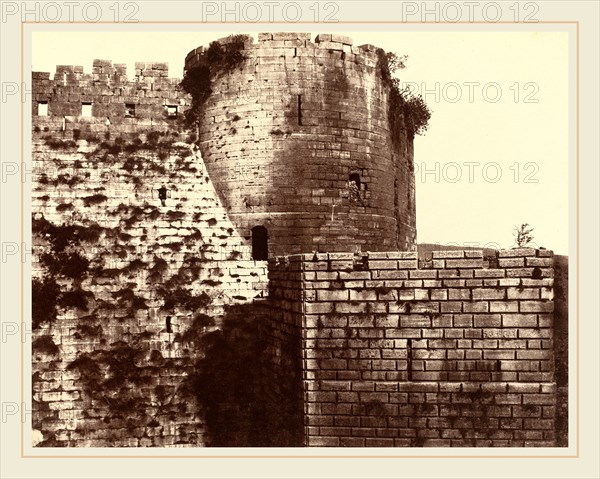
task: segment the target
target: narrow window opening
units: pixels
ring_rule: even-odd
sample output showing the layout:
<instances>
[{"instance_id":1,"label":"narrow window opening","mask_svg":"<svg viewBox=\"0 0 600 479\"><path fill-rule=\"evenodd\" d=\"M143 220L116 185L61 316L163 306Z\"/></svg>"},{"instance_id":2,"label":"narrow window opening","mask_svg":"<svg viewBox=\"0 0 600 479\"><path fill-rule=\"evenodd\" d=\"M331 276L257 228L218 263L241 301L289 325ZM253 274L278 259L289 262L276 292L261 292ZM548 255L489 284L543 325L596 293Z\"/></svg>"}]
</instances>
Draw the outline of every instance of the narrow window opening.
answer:
<instances>
[{"instance_id":1,"label":"narrow window opening","mask_svg":"<svg viewBox=\"0 0 600 479\"><path fill-rule=\"evenodd\" d=\"M408 381L412 381L412 339L408 339L407 344L407 377Z\"/></svg>"},{"instance_id":2,"label":"narrow window opening","mask_svg":"<svg viewBox=\"0 0 600 479\"><path fill-rule=\"evenodd\" d=\"M166 332L168 333L172 333L172 329L171 316L166 316Z\"/></svg>"},{"instance_id":3,"label":"narrow window opening","mask_svg":"<svg viewBox=\"0 0 600 479\"><path fill-rule=\"evenodd\" d=\"M361 195L361 184L360 175L357 173L352 173L349 175L348 186L349 198L352 203L359 203L364 206Z\"/></svg>"},{"instance_id":4,"label":"narrow window opening","mask_svg":"<svg viewBox=\"0 0 600 479\"><path fill-rule=\"evenodd\" d=\"M92 117L92 103L90 102L86 102L82 103L82 117Z\"/></svg>"},{"instance_id":5,"label":"narrow window opening","mask_svg":"<svg viewBox=\"0 0 600 479\"><path fill-rule=\"evenodd\" d=\"M167 117L172 118L177 117L178 109L179 108L175 105L167 105Z\"/></svg>"},{"instance_id":6,"label":"narrow window opening","mask_svg":"<svg viewBox=\"0 0 600 479\"><path fill-rule=\"evenodd\" d=\"M266 228L262 226L256 226L252 228L252 258L257 261L262 261L268 259L268 233Z\"/></svg>"},{"instance_id":7,"label":"narrow window opening","mask_svg":"<svg viewBox=\"0 0 600 479\"><path fill-rule=\"evenodd\" d=\"M349 181L354 183L359 190L360 190L361 185L360 176L358 173L351 173L349 176Z\"/></svg>"},{"instance_id":8,"label":"narrow window opening","mask_svg":"<svg viewBox=\"0 0 600 479\"><path fill-rule=\"evenodd\" d=\"M302 95L298 95L297 99L298 119L298 125L301 126L302 126Z\"/></svg>"},{"instance_id":9,"label":"narrow window opening","mask_svg":"<svg viewBox=\"0 0 600 479\"><path fill-rule=\"evenodd\" d=\"M135 104L127 103L125 105L125 117L135 117Z\"/></svg>"},{"instance_id":10,"label":"narrow window opening","mask_svg":"<svg viewBox=\"0 0 600 479\"><path fill-rule=\"evenodd\" d=\"M297 48L294 48L294 57L298 56L297 55Z\"/></svg>"},{"instance_id":11,"label":"narrow window opening","mask_svg":"<svg viewBox=\"0 0 600 479\"><path fill-rule=\"evenodd\" d=\"M38 102L37 109L37 115L40 116L48 116L48 102L46 101L41 101L43 102Z\"/></svg>"},{"instance_id":12,"label":"narrow window opening","mask_svg":"<svg viewBox=\"0 0 600 479\"><path fill-rule=\"evenodd\" d=\"M65 72L63 72L63 85L66 86L67 84L67 73Z\"/></svg>"},{"instance_id":13,"label":"narrow window opening","mask_svg":"<svg viewBox=\"0 0 600 479\"><path fill-rule=\"evenodd\" d=\"M158 192L158 196L162 206L166 206L166 201L168 194L168 189L163 185L157 190Z\"/></svg>"}]
</instances>

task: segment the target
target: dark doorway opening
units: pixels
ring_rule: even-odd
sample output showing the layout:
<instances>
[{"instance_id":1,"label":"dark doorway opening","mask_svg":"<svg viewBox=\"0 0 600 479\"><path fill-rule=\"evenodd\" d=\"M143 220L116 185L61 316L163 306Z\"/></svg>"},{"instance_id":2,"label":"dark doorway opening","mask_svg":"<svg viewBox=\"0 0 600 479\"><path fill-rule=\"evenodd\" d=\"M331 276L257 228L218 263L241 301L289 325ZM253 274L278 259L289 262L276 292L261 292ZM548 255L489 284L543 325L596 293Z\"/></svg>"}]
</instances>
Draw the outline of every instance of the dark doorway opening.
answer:
<instances>
[{"instance_id":1,"label":"dark doorway opening","mask_svg":"<svg viewBox=\"0 0 600 479\"><path fill-rule=\"evenodd\" d=\"M262 226L256 226L252 228L252 258L257 261L264 260L268 260L268 233L266 228Z\"/></svg>"}]
</instances>

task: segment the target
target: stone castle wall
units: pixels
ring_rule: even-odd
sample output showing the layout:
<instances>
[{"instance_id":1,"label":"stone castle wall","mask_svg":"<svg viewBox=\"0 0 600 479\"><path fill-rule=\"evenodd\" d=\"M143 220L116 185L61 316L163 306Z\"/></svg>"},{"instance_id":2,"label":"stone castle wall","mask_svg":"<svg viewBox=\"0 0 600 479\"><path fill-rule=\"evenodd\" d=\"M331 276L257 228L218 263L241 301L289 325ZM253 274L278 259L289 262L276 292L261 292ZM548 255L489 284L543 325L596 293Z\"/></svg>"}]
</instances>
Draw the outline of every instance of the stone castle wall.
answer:
<instances>
[{"instance_id":1,"label":"stone castle wall","mask_svg":"<svg viewBox=\"0 0 600 479\"><path fill-rule=\"evenodd\" d=\"M33 427L42 433L41 446L469 446L541 446L553 443L554 400L551 251L527 250L503 251L491 266L474 252L438 252L430 264L418 266L415 253L407 252L415 242L413 146L406 133L393 143L386 114L388 93L377 74L377 48L334 35L319 35L312 43L308 34L260 34L258 44L245 43L243 64L213 79L199 131L188 130L181 118L193 102L161 63L136 64L134 80L128 80L123 66L96 59L91 75L76 66L59 66L55 75L34 72L33 79ZM268 228L270 253L312 252L271 261L267 284L267 262L252 260L252 226ZM352 173L360 177L360 200L352 199L347 181ZM195 49L186 60L187 71L202 63L204 49Z\"/></svg>"},{"instance_id":2,"label":"stone castle wall","mask_svg":"<svg viewBox=\"0 0 600 479\"><path fill-rule=\"evenodd\" d=\"M81 133L89 139L74 140L73 133L34 132L33 147L35 185L32 192L33 224L33 427L42 433L44 446L197 446L210 444L205 407L192 380L208 350L203 340L220 332L228 316L234 315L237 307L266 294L266 262L255 262L245 239L241 238L219 202L197 149L185 141L186 132L173 130L160 134L139 127L135 139L117 135L103 141L90 139L95 133ZM158 193L163 184L168 190L164 206ZM83 128L86 122L73 122L71 126Z\"/></svg>"},{"instance_id":3,"label":"stone castle wall","mask_svg":"<svg viewBox=\"0 0 600 479\"><path fill-rule=\"evenodd\" d=\"M388 117L388 89L382 80L379 71L377 48L371 45L354 46L351 38L321 33L312 41L309 33L260 33L258 43L246 42L242 51L245 59L228 72L219 74L211 85L212 92L202 110L199 144L210 175L229 214L244 236L249 236L252 226L264 226L268 230L271 255L316 251L339 251L411 249L415 241L415 209L412 140L404 131L399 142L392 142ZM188 54L185 68L187 72L205 63L206 48L199 47ZM352 174L360 183L360 198L353 198L348 185Z\"/></svg>"},{"instance_id":4,"label":"stone castle wall","mask_svg":"<svg viewBox=\"0 0 600 479\"><path fill-rule=\"evenodd\" d=\"M58 66L53 79L49 73L33 72L32 148L34 185L32 192L33 234L33 428L41 433L41 446L201 446L219 443L218 427L214 426L214 402L222 403L230 419L237 404L232 398L209 399L202 389L222 378L204 362L219 363L225 355L215 358L209 342L226 335L254 337L260 307L243 308L254 299L266 296L266 262L254 261L248 238L242 238L221 205L190 131L182 120L191 98L179 88L179 79L168 78L166 63L136 63L135 79L129 82L124 66L95 59L91 75L78 66ZM251 379L252 371L238 366L246 375L246 386L252 395L260 385L260 378ZM164 203L159 190L164 187Z\"/></svg>"},{"instance_id":5,"label":"stone castle wall","mask_svg":"<svg viewBox=\"0 0 600 479\"><path fill-rule=\"evenodd\" d=\"M272 358L268 371L274 377L288 377L280 383L289 391L300 389L303 395L300 424L304 429L302 444L309 446L484 446L505 447L553 446L556 392L553 340L553 285L552 252L545 250L521 249L501 251L491 267L478 251L435 251L431 263L419 269L415 252L370 253L362 257L344 253L294 255L270 260L269 294L274 312L270 318ZM295 376L293 368L299 368L302 373Z\"/></svg>"}]
</instances>

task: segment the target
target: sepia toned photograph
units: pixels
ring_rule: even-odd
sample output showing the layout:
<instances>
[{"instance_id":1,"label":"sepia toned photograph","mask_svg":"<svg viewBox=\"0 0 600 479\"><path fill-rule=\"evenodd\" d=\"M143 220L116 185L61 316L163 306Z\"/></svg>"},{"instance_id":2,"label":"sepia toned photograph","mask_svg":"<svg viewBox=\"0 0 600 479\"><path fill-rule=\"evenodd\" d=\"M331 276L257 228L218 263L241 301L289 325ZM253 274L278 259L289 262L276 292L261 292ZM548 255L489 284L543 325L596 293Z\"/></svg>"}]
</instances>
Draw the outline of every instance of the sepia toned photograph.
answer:
<instances>
[{"instance_id":1,"label":"sepia toned photograph","mask_svg":"<svg viewBox=\"0 0 600 479\"><path fill-rule=\"evenodd\" d=\"M569 37L562 32L459 32L347 31L327 34L327 24L304 30L295 31L225 32L36 32L32 33L31 98L31 259L31 423L34 448L565 448L569 446L569 176Z\"/></svg>"}]
</instances>

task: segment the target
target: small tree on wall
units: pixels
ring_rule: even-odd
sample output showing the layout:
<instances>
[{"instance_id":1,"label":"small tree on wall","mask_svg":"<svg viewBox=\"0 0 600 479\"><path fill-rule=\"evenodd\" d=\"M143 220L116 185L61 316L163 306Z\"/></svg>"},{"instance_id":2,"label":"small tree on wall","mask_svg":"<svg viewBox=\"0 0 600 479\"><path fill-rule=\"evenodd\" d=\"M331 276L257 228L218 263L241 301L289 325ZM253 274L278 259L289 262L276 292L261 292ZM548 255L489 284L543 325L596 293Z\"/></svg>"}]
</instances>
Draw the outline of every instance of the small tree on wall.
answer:
<instances>
[{"instance_id":1,"label":"small tree on wall","mask_svg":"<svg viewBox=\"0 0 600 479\"><path fill-rule=\"evenodd\" d=\"M513 233L515 240L516 247L519 248L525 247L534 240L532 235L533 229L526 223L515 227Z\"/></svg>"}]
</instances>

